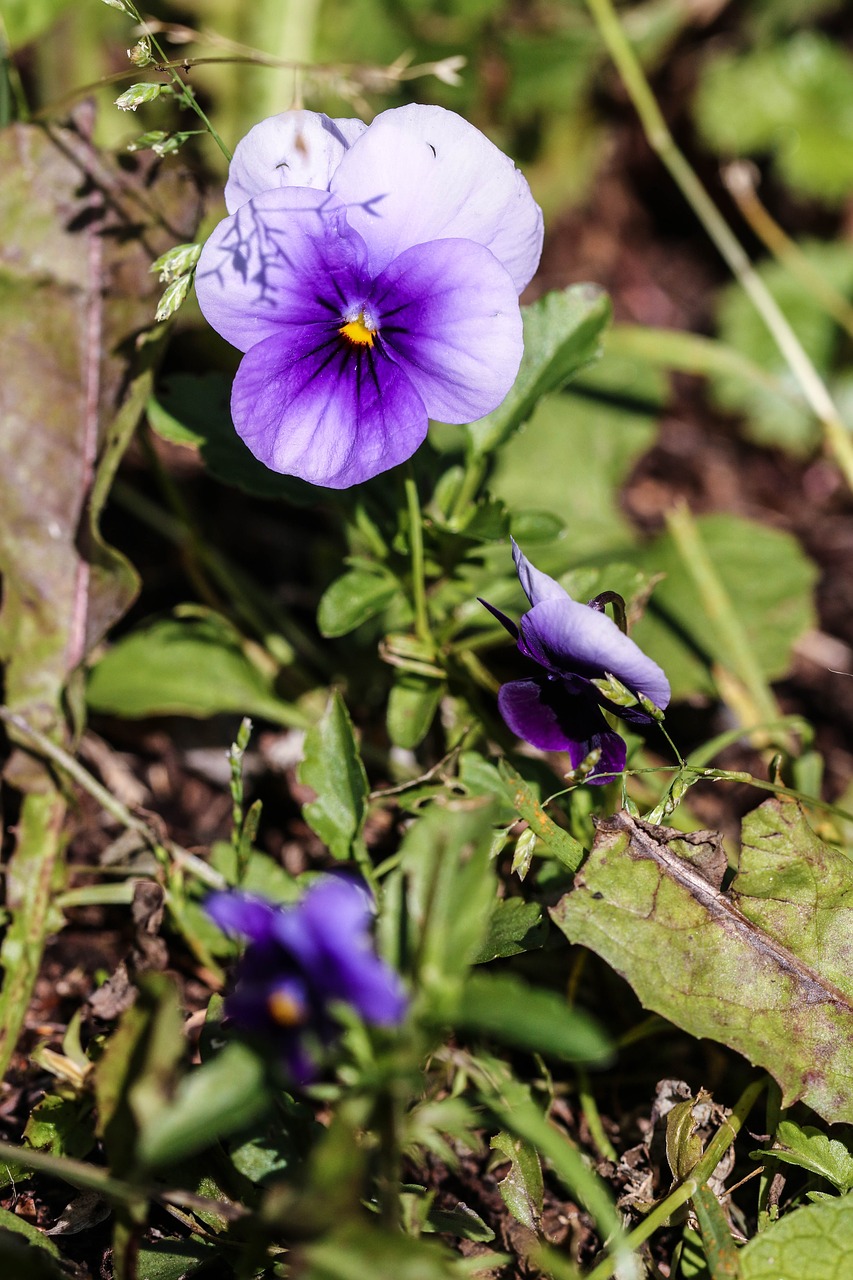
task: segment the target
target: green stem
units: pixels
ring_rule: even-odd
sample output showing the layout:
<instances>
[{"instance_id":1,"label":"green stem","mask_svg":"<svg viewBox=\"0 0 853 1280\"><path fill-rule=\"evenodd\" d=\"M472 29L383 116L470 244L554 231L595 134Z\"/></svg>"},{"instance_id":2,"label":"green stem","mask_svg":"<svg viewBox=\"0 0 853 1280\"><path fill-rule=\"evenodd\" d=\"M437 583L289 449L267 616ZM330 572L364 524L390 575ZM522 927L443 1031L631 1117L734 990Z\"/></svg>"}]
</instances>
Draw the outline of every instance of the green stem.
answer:
<instances>
[{"instance_id":1,"label":"green stem","mask_svg":"<svg viewBox=\"0 0 853 1280\"><path fill-rule=\"evenodd\" d=\"M800 385L806 398L822 427L825 444L853 490L853 441L824 383L781 310L757 273L740 243L715 205L684 155L677 146L664 119L647 79L622 27L611 0L586 0L640 119L649 143L659 156L721 255L755 306Z\"/></svg>"},{"instance_id":2,"label":"green stem","mask_svg":"<svg viewBox=\"0 0 853 1280\"><path fill-rule=\"evenodd\" d=\"M429 647L430 653L434 652L434 644L429 621L426 598L424 553L422 515L415 476L412 464L408 463L404 480L404 484L409 524L409 543L411 560L412 592L416 635Z\"/></svg>"},{"instance_id":3,"label":"green stem","mask_svg":"<svg viewBox=\"0 0 853 1280\"><path fill-rule=\"evenodd\" d=\"M618 1164L618 1155L606 1133L590 1083L589 1073L584 1067L580 1066L576 1069L578 1081L578 1099L592 1139L600 1156L614 1164Z\"/></svg>"},{"instance_id":4,"label":"green stem","mask_svg":"<svg viewBox=\"0 0 853 1280\"><path fill-rule=\"evenodd\" d=\"M625 1249L636 1250L660 1227L666 1225L674 1212L692 1198L714 1171L737 1136L755 1102L768 1083L768 1076L762 1075L745 1089L727 1120L721 1125L687 1180L661 1201L625 1239ZM612 1256L605 1259L589 1273L585 1280L610 1280L618 1266L618 1259Z\"/></svg>"},{"instance_id":5,"label":"green stem","mask_svg":"<svg viewBox=\"0 0 853 1280\"><path fill-rule=\"evenodd\" d=\"M778 720L780 713L776 700L767 682L731 600L703 541L698 527L686 504L680 503L666 518L668 528L684 565L698 590L707 616L718 638L720 651L727 655L726 667L736 676L749 696L753 707L747 711L749 722L743 727L750 728L761 722Z\"/></svg>"},{"instance_id":6,"label":"green stem","mask_svg":"<svg viewBox=\"0 0 853 1280\"><path fill-rule=\"evenodd\" d=\"M181 77L179 70L171 62L154 34L149 28L131 0L126 0L127 9L140 25L160 60L158 70L166 72L172 82L179 91L181 100L195 112L228 162L232 160L232 154L198 102L194 91Z\"/></svg>"}]
</instances>

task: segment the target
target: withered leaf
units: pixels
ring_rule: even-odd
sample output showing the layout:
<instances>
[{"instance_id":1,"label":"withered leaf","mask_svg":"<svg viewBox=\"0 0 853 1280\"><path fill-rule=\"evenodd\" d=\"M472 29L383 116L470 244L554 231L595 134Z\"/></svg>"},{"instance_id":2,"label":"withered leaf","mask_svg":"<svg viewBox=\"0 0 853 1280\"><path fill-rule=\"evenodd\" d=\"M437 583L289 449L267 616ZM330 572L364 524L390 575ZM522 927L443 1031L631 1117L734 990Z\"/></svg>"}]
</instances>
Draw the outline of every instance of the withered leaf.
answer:
<instances>
[{"instance_id":1,"label":"withered leaf","mask_svg":"<svg viewBox=\"0 0 853 1280\"><path fill-rule=\"evenodd\" d=\"M781 1085L785 1107L801 1098L829 1122L853 1120L853 974L850 967L849 911L853 908L853 862L815 837L797 805L770 799L745 821L743 864L732 896L719 890L684 854L696 845L680 832L647 824L621 812L600 825L591 855L575 879L574 891L564 896L551 913L569 940L591 947L631 984L642 1003L692 1034L722 1042L768 1070Z\"/></svg>"}]
</instances>

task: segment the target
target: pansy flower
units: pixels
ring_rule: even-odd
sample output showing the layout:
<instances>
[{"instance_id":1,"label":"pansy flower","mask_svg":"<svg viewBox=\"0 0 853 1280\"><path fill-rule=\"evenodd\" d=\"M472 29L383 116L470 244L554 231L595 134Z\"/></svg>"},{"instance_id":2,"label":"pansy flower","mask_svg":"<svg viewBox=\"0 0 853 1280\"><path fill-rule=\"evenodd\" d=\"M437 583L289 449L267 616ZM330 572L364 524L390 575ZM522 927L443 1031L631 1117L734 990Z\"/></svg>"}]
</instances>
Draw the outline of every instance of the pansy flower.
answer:
<instances>
[{"instance_id":1,"label":"pansy flower","mask_svg":"<svg viewBox=\"0 0 853 1280\"><path fill-rule=\"evenodd\" d=\"M539 668L531 676L502 685L497 702L504 721L515 734L544 751L568 751L573 770L593 756L593 768L585 780L599 784L608 782L626 766L626 744L619 734L609 727L602 714L602 708L634 723L649 723L669 704L670 687L664 672L606 615L599 600L584 604L574 600L555 580L533 567L513 540L513 556L519 579L532 607L521 618L518 626L486 601L482 601L516 639L519 651Z\"/></svg>"},{"instance_id":2,"label":"pansy flower","mask_svg":"<svg viewBox=\"0 0 853 1280\"><path fill-rule=\"evenodd\" d=\"M237 966L235 986L225 1003L225 1014L238 1028L269 1043L291 1079L302 1085L316 1076L325 1050L336 1040L340 1028L332 1013L336 1002L350 1005L368 1024L393 1027L402 1021L407 1003L399 976L377 956L370 936L371 898L359 882L332 875L314 884L297 904L283 906L237 892L213 893L204 908L220 929L245 936L249 943Z\"/></svg>"},{"instance_id":3,"label":"pansy flower","mask_svg":"<svg viewBox=\"0 0 853 1280\"><path fill-rule=\"evenodd\" d=\"M233 385L231 408L236 431L266 467L328 487L345 489L409 459L425 437L429 418L452 423L471 422L496 408L513 385L523 350L518 296L537 268L542 242L542 216L523 177L505 155L461 117L440 107L411 105L382 112L370 125L306 111L287 112L259 123L236 147L225 192L229 215L214 231L201 253L195 279L199 304L210 325L244 354Z\"/></svg>"}]
</instances>

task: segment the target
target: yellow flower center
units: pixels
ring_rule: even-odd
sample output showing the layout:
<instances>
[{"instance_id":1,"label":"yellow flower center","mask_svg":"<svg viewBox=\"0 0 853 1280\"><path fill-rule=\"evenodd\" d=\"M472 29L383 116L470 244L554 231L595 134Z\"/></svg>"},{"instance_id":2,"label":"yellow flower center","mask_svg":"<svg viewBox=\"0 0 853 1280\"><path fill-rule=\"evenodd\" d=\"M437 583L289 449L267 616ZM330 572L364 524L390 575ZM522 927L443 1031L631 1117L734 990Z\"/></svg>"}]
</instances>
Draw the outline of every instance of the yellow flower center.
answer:
<instances>
[{"instance_id":1,"label":"yellow flower center","mask_svg":"<svg viewBox=\"0 0 853 1280\"><path fill-rule=\"evenodd\" d=\"M267 1002L268 1011L273 1020L279 1025L285 1027L299 1026L304 1020L305 1012L301 1003L292 996L283 991L276 991L269 996Z\"/></svg>"},{"instance_id":2,"label":"yellow flower center","mask_svg":"<svg viewBox=\"0 0 853 1280\"><path fill-rule=\"evenodd\" d=\"M361 312L357 318L345 324L339 329L339 333L349 341L355 345L372 347L374 342L375 328L371 328L366 322L364 312Z\"/></svg>"}]
</instances>

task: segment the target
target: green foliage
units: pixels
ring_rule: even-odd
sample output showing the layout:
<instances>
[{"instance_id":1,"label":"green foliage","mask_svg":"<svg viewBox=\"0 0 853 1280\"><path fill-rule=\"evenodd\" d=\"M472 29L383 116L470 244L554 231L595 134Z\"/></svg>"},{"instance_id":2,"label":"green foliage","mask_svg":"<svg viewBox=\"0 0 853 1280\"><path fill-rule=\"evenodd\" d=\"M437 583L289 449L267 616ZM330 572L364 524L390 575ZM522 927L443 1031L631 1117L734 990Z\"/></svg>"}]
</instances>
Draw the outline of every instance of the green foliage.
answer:
<instances>
[{"instance_id":1,"label":"green foliage","mask_svg":"<svg viewBox=\"0 0 853 1280\"><path fill-rule=\"evenodd\" d=\"M696 522L704 544L748 639L751 653L768 679L778 679L787 672L793 644L814 621L812 594L817 571L791 535L736 517L722 514L700 517ZM637 560L644 570L665 575L655 588L649 607L632 631L632 637L646 652L653 653L668 674L675 699L715 689L712 668L716 662L729 669L732 655L723 634L708 616L697 585L672 535L664 534L645 547Z\"/></svg>"},{"instance_id":2,"label":"green foliage","mask_svg":"<svg viewBox=\"0 0 853 1280\"><path fill-rule=\"evenodd\" d=\"M306 735L303 759L300 768L300 781L316 791L317 799L302 806L305 819L338 860L353 857L361 847L368 791L367 777L359 754L349 713L340 695L336 692L330 700L325 715Z\"/></svg>"},{"instance_id":3,"label":"green foliage","mask_svg":"<svg viewBox=\"0 0 853 1280\"><path fill-rule=\"evenodd\" d=\"M776 1144L772 1150L760 1150L753 1153L753 1158L763 1157L801 1168L830 1182L842 1196L853 1190L853 1156L843 1142L826 1134L812 1125L801 1126L791 1120L782 1120L776 1129L775 1138Z\"/></svg>"},{"instance_id":4,"label":"green foliage","mask_svg":"<svg viewBox=\"0 0 853 1280\"><path fill-rule=\"evenodd\" d=\"M732 374L719 374L712 378L713 393L720 407L746 415L746 433L757 442L787 449L796 455L812 451L818 443L819 433L815 418L803 400L786 363L755 308L739 286L729 285L719 293L718 320L720 337L733 348L752 359L760 368L777 377L779 390ZM757 272L791 324L801 344L821 374L831 377L839 347L839 330L820 300L781 263L770 261L759 264ZM800 246L816 274L844 298L853 288L853 253L847 245L810 241Z\"/></svg>"},{"instance_id":5,"label":"green foliage","mask_svg":"<svg viewBox=\"0 0 853 1280\"><path fill-rule=\"evenodd\" d=\"M122 638L95 663L88 678L87 699L92 709L121 714L129 718L176 714L204 717L230 711L255 715L283 725L304 724L304 718L289 704L276 696L272 674L261 668L232 624L210 610L196 616L158 619Z\"/></svg>"},{"instance_id":6,"label":"green foliage","mask_svg":"<svg viewBox=\"0 0 853 1280\"><path fill-rule=\"evenodd\" d=\"M308 504L316 500L317 491L303 482L273 473L256 460L234 430L230 414L230 378L220 372L200 374L176 374L166 379L148 401L147 412L150 425L164 440L197 450L210 474L228 485L233 485L256 497L284 499L293 502Z\"/></svg>"},{"instance_id":7,"label":"green foliage","mask_svg":"<svg viewBox=\"0 0 853 1280\"><path fill-rule=\"evenodd\" d=\"M610 299L595 285L576 285L560 293L549 293L539 302L524 309L524 356L514 387L499 407L486 417L470 425L467 430L473 456L483 456L492 453L512 435L532 414L542 396L559 388L599 356L601 335L610 318Z\"/></svg>"},{"instance_id":8,"label":"green foliage","mask_svg":"<svg viewBox=\"0 0 853 1280\"><path fill-rule=\"evenodd\" d=\"M836 1280L845 1273L853 1243L853 1199L842 1198L798 1208L749 1241L739 1253L741 1280L798 1280L807 1275L810 1280Z\"/></svg>"},{"instance_id":9,"label":"green foliage","mask_svg":"<svg viewBox=\"0 0 853 1280\"><path fill-rule=\"evenodd\" d=\"M783 179L802 192L829 202L840 202L853 188L853 103L849 90L853 74L853 60L838 44L816 31L802 31L779 43L741 53L721 54L706 62L696 101L696 118L706 139L716 150L738 155L771 152ZM736 112L731 109L733 101L739 103Z\"/></svg>"}]
</instances>

